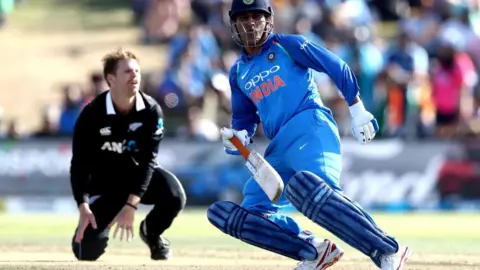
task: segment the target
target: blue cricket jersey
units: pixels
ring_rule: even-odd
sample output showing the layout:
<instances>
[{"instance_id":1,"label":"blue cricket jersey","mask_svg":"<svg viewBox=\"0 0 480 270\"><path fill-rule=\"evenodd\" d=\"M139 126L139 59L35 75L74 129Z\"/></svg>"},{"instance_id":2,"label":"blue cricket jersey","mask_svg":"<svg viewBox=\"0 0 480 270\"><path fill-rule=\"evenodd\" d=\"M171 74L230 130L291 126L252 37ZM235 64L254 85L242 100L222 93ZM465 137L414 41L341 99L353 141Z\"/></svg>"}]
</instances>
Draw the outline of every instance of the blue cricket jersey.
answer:
<instances>
[{"instance_id":1,"label":"blue cricket jersey","mask_svg":"<svg viewBox=\"0 0 480 270\"><path fill-rule=\"evenodd\" d=\"M257 126L261 120L266 138L273 139L283 125L298 113L308 109L326 109L323 104L318 93L312 70L325 73L331 78L343 95L350 106L359 92L359 88L355 76L346 63L333 53L324 48L312 43L302 35L271 34L257 55L250 56L243 52L230 70L229 78L232 94L231 98L232 106L232 128L238 130L246 129L251 136L255 133Z\"/></svg>"}]
</instances>

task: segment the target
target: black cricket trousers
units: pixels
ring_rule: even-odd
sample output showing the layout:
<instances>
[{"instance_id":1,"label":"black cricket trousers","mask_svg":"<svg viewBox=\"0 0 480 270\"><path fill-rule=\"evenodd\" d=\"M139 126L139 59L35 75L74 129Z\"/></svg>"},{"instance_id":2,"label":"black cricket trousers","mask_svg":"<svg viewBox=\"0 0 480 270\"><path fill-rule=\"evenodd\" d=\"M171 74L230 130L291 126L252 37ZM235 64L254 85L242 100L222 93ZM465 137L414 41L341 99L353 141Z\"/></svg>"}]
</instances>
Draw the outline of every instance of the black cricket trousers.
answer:
<instances>
[{"instance_id":1,"label":"black cricket trousers","mask_svg":"<svg viewBox=\"0 0 480 270\"><path fill-rule=\"evenodd\" d=\"M170 227L173 221L181 210L185 207L186 201L186 196L183 187L180 182L174 174L158 166L154 171L148 188L141 200L141 204L150 205L154 205L153 209L148 213L145 219L148 233L154 235L160 236L164 231ZM97 229L93 229L90 225L85 229L83 241L79 244L74 241L77 228L72 239L72 246L73 252L78 260L95 261L105 252L108 242L110 229L108 226L124 206L128 198L129 194L109 194L107 195L92 196L90 206L90 208L95 217L97 225ZM134 228L136 229L135 235L138 235L138 228Z\"/></svg>"}]
</instances>

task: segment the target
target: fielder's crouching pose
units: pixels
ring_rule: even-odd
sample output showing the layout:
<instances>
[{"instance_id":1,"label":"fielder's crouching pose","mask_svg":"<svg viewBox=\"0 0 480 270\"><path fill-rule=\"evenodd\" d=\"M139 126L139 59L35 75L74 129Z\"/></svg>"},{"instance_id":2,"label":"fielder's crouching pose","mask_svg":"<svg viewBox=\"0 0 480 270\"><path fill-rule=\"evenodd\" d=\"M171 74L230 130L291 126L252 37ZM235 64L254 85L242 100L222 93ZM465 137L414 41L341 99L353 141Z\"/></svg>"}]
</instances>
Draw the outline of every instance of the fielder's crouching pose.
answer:
<instances>
[{"instance_id":1,"label":"fielder's crouching pose","mask_svg":"<svg viewBox=\"0 0 480 270\"><path fill-rule=\"evenodd\" d=\"M346 63L330 52L299 35L273 34L273 11L267 0L233 0L230 12L231 26L234 41L244 48L242 54L230 70L230 80L232 107L232 130L222 133L226 153L238 154L237 150L225 136L233 133L247 146L250 142L258 123L262 123L266 137L271 141L265 152L265 158L280 175L285 185L284 193L277 203L272 202L254 179L249 179L244 188L244 199L241 205L225 201L215 203L209 207L207 215L211 223L224 233L250 244L302 262L295 269L323 270L331 266L341 258L344 251L332 241L317 237L302 229L293 218L277 213L280 208L290 203L300 212L311 220L367 256L382 270L401 270L410 254L410 248L401 245L391 236L382 231L360 206L345 196L339 182L342 166L341 145L337 127L331 111L322 104L312 72L314 70L328 74L346 99L352 119L353 136L362 144L370 142L378 130L378 125L372 114L365 109L359 95L358 85L355 76Z\"/></svg>"},{"instance_id":2,"label":"fielder's crouching pose","mask_svg":"<svg viewBox=\"0 0 480 270\"><path fill-rule=\"evenodd\" d=\"M158 166L156 159L160 142L163 137L163 118L161 109L154 99L138 90L141 80L140 68L136 56L129 52L120 50L106 56L104 60L104 75L111 90L98 96L84 108L76 123L73 139L73 154L71 162L71 183L74 198L78 205L80 214L79 223L72 240L72 247L75 257L80 260L95 261L105 252L109 239L110 228L117 223L113 237L120 236L121 240L132 240L134 233L134 216L139 204L154 205L152 209L140 224L139 235L150 249L152 259L157 260L169 259L171 252L168 241L162 235L186 204L186 197L181 183L172 173Z\"/></svg>"}]
</instances>

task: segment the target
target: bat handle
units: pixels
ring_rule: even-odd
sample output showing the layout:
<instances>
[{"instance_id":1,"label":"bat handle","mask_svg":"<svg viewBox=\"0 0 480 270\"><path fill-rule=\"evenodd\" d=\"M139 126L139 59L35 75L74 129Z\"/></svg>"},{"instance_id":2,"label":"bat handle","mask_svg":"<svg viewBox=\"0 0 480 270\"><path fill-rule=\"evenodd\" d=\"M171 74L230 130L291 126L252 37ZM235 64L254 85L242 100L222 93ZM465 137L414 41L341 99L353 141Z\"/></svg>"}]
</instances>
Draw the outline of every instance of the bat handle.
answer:
<instances>
[{"instance_id":1,"label":"bat handle","mask_svg":"<svg viewBox=\"0 0 480 270\"><path fill-rule=\"evenodd\" d=\"M250 153L249 149L237 138L239 137L234 136L228 140L230 140L230 141L237 149L244 158L246 160L247 160Z\"/></svg>"}]
</instances>

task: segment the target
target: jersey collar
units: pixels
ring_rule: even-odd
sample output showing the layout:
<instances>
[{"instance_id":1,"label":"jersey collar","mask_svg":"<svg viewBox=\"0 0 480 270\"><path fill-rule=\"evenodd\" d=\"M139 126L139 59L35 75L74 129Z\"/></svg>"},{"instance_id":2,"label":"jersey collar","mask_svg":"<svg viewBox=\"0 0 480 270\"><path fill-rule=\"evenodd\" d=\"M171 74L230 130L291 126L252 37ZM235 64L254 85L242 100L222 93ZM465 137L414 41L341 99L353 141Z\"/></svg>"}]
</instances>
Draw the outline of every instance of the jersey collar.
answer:
<instances>
[{"instance_id":1,"label":"jersey collar","mask_svg":"<svg viewBox=\"0 0 480 270\"><path fill-rule=\"evenodd\" d=\"M258 54L259 55L265 51L269 49L273 41L275 35L276 34L272 32L269 36L265 43L262 46ZM248 56L250 55L246 52L245 48L242 48L242 52L241 56L243 61L248 61L252 59L254 57Z\"/></svg>"},{"instance_id":2,"label":"jersey collar","mask_svg":"<svg viewBox=\"0 0 480 270\"><path fill-rule=\"evenodd\" d=\"M106 110L108 115L115 115L116 113L114 107L113 102L110 91L109 90L106 96ZM136 111L140 111L144 109L145 109L145 104L141 95L139 91L136 92L136 98L135 96L136 101L135 108L136 106Z\"/></svg>"}]
</instances>

